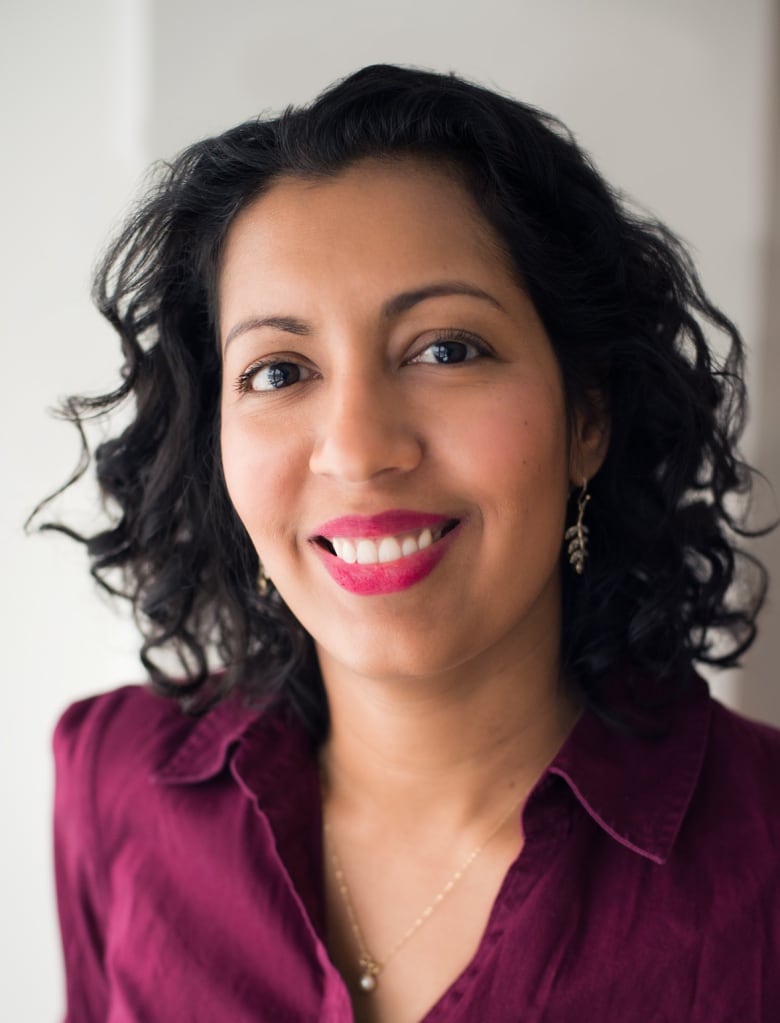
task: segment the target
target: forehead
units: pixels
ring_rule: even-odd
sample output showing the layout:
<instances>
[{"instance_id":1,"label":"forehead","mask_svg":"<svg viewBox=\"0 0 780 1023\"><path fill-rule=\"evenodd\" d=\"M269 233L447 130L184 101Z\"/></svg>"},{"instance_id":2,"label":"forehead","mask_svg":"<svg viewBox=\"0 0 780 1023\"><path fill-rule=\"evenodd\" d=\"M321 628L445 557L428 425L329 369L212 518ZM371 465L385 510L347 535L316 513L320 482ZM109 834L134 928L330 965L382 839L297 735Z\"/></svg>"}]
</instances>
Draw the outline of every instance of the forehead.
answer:
<instances>
[{"instance_id":1,"label":"forehead","mask_svg":"<svg viewBox=\"0 0 780 1023\"><path fill-rule=\"evenodd\" d=\"M231 290L233 282L250 271L274 278L294 268L300 276L315 270L335 272L341 267L354 273L354 264L390 274L407 271L410 276L435 270L446 273L481 265L489 270L509 269L505 247L480 211L460 172L450 166L414 158L374 159L359 161L336 175L316 178L289 175L281 178L237 215L227 234L220 271L220 291Z\"/></svg>"}]
</instances>

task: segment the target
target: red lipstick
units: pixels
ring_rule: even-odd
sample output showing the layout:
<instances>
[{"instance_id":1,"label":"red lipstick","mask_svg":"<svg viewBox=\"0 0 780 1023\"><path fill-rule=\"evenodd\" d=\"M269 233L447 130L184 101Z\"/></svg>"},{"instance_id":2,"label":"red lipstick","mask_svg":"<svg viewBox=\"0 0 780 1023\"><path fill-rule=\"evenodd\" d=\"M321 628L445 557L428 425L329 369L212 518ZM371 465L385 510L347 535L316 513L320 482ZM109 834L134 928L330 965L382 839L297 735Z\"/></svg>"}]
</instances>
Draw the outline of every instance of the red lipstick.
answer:
<instances>
[{"instance_id":1,"label":"red lipstick","mask_svg":"<svg viewBox=\"0 0 780 1023\"><path fill-rule=\"evenodd\" d=\"M351 593L365 596L387 594L404 590L423 580L431 573L444 556L458 531L459 521L450 517L406 510L394 510L370 516L346 516L330 520L318 526L311 546L332 578L344 589ZM346 540L377 539L390 536L397 537L425 529L440 530L451 527L429 546L391 561L368 564L351 563L337 556L330 544L321 543L336 538Z\"/></svg>"}]
</instances>

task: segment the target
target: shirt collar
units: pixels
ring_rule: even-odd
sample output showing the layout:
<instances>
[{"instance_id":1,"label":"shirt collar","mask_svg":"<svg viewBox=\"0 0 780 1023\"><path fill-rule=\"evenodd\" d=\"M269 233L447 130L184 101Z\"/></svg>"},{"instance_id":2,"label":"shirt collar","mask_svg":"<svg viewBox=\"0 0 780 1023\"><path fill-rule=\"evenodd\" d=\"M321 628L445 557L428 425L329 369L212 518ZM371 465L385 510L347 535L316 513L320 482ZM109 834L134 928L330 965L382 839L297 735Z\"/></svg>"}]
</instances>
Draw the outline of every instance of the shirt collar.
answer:
<instances>
[{"instance_id":1,"label":"shirt collar","mask_svg":"<svg viewBox=\"0 0 780 1023\"><path fill-rule=\"evenodd\" d=\"M178 732L168 737L161 745L156 766L152 773L153 780L165 784L191 784L206 781L221 772L226 763L230 752L257 719L259 711L242 703L239 697L230 695L201 717L188 720L189 728L183 737Z\"/></svg>"},{"instance_id":2,"label":"shirt collar","mask_svg":"<svg viewBox=\"0 0 780 1023\"><path fill-rule=\"evenodd\" d=\"M578 801L596 823L618 843L658 864L665 863L670 854L696 787L707 747L712 705L706 683L694 674L684 697L663 712L664 731L650 738L619 731L591 713L582 716L546 772L565 781Z\"/></svg>"}]
</instances>

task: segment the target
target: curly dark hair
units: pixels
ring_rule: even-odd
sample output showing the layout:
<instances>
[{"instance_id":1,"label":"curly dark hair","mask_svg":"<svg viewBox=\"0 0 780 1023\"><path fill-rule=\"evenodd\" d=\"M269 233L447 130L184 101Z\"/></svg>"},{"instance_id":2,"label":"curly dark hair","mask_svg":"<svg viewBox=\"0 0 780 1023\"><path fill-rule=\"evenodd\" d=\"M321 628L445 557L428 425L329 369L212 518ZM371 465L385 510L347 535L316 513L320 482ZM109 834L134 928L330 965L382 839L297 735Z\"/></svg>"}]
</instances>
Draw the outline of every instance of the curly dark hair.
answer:
<instances>
[{"instance_id":1,"label":"curly dark hair","mask_svg":"<svg viewBox=\"0 0 780 1023\"><path fill-rule=\"evenodd\" d=\"M568 409L593 400L603 401L612 423L606 462L591 484L590 555L583 576L563 570L562 663L588 705L607 718L615 715L610 679L619 667L622 684L644 703L673 699L682 689L694 661L733 666L752 641L767 582L763 567L736 544L749 533L741 517L751 486L751 472L736 452L745 412L742 344L736 328L706 297L683 245L664 226L633 211L605 183L565 128L549 115L454 76L376 65L340 81L307 107L287 109L280 117L249 121L219 136L196 143L160 170L156 184L106 253L95 278L94 301L122 339L122 385L100 398L71 398L65 411L79 425L131 398L135 413L130 425L95 449L98 479L114 524L88 537L57 525L86 544L96 579L130 599L144 636L141 658L157 688L198 709L238 688L253 698L284 694L318 736L327 728L327 706L310 639L275 591L262 600L257 591L258 557L227 496L219 455L220 358L216 341L216 280L225 236L236 214L283 175L331 176L363 157L419 156L455 168L501 240L549 335L561 367ZM186 680L164 672L153 655L174 648L185 668ZM706 329L722 334L728 351L719 362L708 345Z\"/></svg>"}]
</instances>

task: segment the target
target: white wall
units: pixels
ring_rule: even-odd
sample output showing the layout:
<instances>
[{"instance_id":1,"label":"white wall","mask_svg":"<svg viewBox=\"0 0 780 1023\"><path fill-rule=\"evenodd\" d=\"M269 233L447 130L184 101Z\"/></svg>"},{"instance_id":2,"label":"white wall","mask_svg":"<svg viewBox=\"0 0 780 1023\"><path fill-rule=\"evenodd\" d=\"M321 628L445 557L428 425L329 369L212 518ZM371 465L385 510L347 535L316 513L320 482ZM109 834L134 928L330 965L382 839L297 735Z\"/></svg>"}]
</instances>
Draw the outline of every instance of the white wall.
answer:
<instances>
[{"instance_id":1,"label":"white wall","mask_svg":"<svg viewBox=\"0 0 780 1023\"><path fill-rule=\"evenodd\" d=\"M39 1021L56 1018L62 1002L49 856L49 735L59 709L77 696L139 677L131 629L92 592L80 550L56 537L22 538L21 523L38 498L66 477L79 452L72 430L47 418L46 409L65 393L110 387L118 361L116 342L88 305L89 270L101 242L129 199L145 161L257 112L308 99L334 78L375 60L414 64L463 73L547 108L569 123L607 175L678 229L697 250L706 287L740 324L751 344L757 411L750 447L777 484L777 408L765 397L767 373L778 357L762 343L779 320L767 278L773 86L772 0L588 0L506 1L456 6L449 0L259 2L252 0L40 0L0 0L3 159L0 168L4 212L2 266L5 396L1 407L4 496L0 511L2 609L6 711L0 720L3 820L0 944L0 1004L5 1019ZM778 613L773 605L747 681L720 687L730 701L780 723L780 706L767 665L778 663ZM84 497L68 507L89 517L89 501Z\"/></svg>"}]
</instances>

